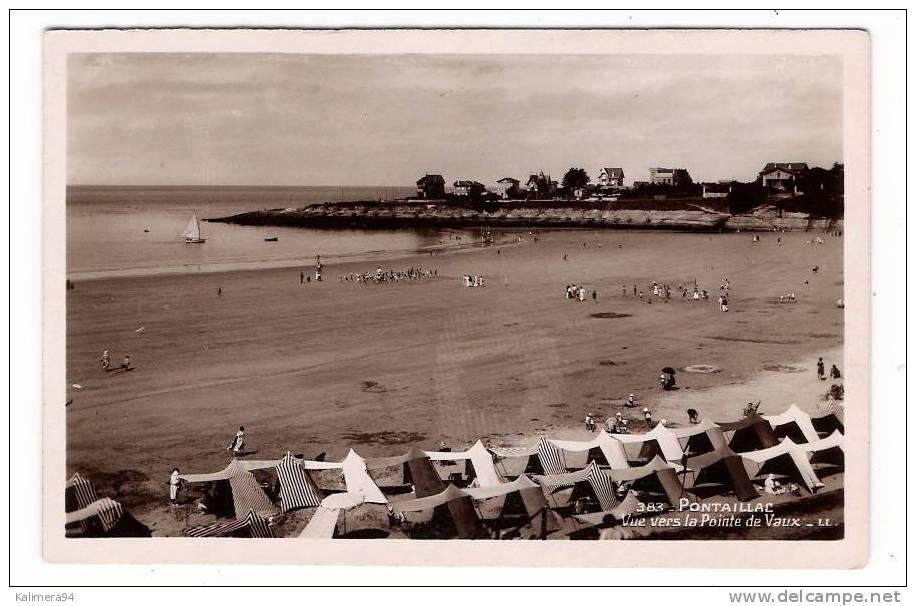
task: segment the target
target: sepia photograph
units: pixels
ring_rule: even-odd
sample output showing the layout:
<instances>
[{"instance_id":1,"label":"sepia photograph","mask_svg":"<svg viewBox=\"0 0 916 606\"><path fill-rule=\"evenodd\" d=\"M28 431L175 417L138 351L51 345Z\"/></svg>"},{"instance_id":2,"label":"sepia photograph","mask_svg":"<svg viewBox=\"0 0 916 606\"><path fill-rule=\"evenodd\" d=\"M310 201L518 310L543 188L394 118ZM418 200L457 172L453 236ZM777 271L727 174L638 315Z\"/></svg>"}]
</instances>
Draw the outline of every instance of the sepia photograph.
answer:
<instances>
[{"instance_id":1,"label":"sepia photograph","mask_svg":"<svg viewBox=\"0 0 916 606\"><path fill-rule=\"evenodd\" d=\"M298 32L268 44L219 48L230 32L184 32L175 44L148 44L153 33L49 32L48 91L57 100L47 119L61 118L59 184L45 191L61 220L44 267L55 266L60 362L45 378L61 401L49 400L45 453L56 461L45 481L46 535L70 557L106 538L105 544L206 545L217 562L229 547L316 553L315 545L353 544L353 563L379 545L434 545L443 558L455 544L475 563L466 545L537 544L538 553L569 553L569 541L617 545L596 567L627 560L622 544L653 550L666 545L760 545L760 555L790 540L825 555L803 566L829 565L832 551L847 565L867 558L867 492L849 489L867 485L868 353L848 346L868 343L867 305L868 259L867 59L869 38L860 32ZM679 565L652 552L643 552L655 565ZM185 42L218 39L191 52ZM759 44L768 35L785 43Z\"/></svg>"}]
</instances>

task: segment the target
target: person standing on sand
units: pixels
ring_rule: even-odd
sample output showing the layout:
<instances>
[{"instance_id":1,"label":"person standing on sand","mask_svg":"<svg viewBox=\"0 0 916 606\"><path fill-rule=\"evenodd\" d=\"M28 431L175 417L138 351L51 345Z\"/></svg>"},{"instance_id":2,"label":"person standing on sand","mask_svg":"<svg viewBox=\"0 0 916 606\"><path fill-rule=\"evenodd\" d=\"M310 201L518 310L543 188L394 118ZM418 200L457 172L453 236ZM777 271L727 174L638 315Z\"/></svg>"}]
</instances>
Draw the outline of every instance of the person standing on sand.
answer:
<instances>
[{"instance_id":1,"label":"person standing on sand","mask_svg":"<svg viewBox=\"0 0 916 606\"><path fill-rule=\"evenodd\" d=\"M300 284L301 286L304 282L304 272L300 272Z\"/></svg>"},{"instance_id":2,"label":"person standing on sand","mask_svg":"<svg viewBox=\"0 0 916 606\"><path fill-rule=\"evenodd\" d=\"M178 506L177 498L178 490L180 485L179 470L176 466L172 471L170 477L169 481L170 493L170 506Z\"/></svg>"},{"instance_id":3,"label":"person standing on sand","mask_svg":"<svg viewBox=\"0 0 916 606\"><path fill-rule=\"evenodd\" d=\"M592 297L593 301L597 303L597 292L598 291L594 290L592 292Z\"/></svg>"},{"instance_id":4,"label":"person standing on sand","mask_svg":"<svg viewBox=\"0 0 916 606\"><path fill-rule=\"evenodd\" d=\"M820 356L817 363L817 374L819 380L826 380L825 373L825 368L823 360Z\"/></svg>"},{"instance_id":5,"label":"person standing on sand","mask_svg":"<svg viewBox=\"0 0 916 606\"><path fill-rule=\"evenodd\" d=\"M637 286L634 282L633 291L633 295L636 296L637 296Z\"/></svg>"},{"instance_id":6,"label":"person standing on sand","mask_svg":"<svg viewBox=\"0 0 916 606\"><path fill-rule=\"evenodd\" d=\"M232 450L235 455L243 451L244 445L245 435L244 426L240 426L238 431L230 444L227 448L227 450Z\"/></svg>"},{"instance_id":7,"label":"person standing on sand","mask_svg":"<svg viewBox=\"0 0 916 606\"><path fill-rule=\"evenodd\" d=\"M110 355L108 350L104 350L103 354L100 361L101 368L107 371L110 369Z\"/></svg>"}]
</instances>

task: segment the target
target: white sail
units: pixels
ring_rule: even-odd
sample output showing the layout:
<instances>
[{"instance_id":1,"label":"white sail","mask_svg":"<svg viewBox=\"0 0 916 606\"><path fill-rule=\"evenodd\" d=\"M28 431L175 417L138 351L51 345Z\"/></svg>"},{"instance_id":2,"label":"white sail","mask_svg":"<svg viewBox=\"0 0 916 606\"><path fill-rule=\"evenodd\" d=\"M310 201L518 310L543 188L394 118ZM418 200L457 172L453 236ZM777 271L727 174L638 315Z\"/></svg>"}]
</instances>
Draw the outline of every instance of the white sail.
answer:
<instances>
[{"instance_id":1,"label":"white sail","mask_svg":"<svg viewBox=\"0 0 916 606\"><path fill-rule=\"evenodd\" d=\"M196 215L192 215L186 228L180 237L190 240L200 240L200 229L198 219Z\"/></svg>"}]
</instances>

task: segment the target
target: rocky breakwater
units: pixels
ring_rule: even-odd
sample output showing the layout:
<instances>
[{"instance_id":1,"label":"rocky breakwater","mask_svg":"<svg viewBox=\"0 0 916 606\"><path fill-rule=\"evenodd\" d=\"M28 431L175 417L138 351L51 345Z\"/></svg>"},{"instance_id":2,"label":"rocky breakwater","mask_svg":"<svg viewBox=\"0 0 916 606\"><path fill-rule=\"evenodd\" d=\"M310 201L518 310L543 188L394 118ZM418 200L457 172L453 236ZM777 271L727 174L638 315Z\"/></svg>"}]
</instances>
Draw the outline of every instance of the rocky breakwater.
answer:
<instances>
[{"instance_id":1,"label":"rocky breakwater","mask_svg":"<svg viewBox=\"0 0 916 606\"><path fill-rule=\"evenodd\" d=\"M640 229L664 229L694 231L721 231L731 215L699 208L668 210L638 209L615 209L612 204L599 207L544 205L504 204L496 203L476 206L439 203L387 202L366 202L362 203L331 203L310 205L306 207L257 211L208 220L245 225L292 226L315 228L349 228L372 229L410 228L463 228L489 226L528 228L533 227L556 228L573 227Z\"/></svg>"}]
</instances>

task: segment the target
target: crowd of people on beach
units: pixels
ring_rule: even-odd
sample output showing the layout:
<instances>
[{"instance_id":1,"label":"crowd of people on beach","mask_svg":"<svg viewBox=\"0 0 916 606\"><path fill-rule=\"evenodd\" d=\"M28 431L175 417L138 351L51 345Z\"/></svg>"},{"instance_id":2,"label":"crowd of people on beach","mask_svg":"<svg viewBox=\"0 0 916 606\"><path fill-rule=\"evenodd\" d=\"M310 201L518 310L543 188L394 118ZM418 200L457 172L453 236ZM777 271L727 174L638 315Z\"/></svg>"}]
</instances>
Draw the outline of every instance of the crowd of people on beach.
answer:
<instances>
[{"instance_id":1,"label":"crowd of people on beach","mask_svg":"<svg viewBox=\"0 0 916 606\"><path fill-rule=\"evenodd\" d=\"M636 283L632 285L632 295L651 304L653 299L660 300L666 303L670 303L672 290L668 284L660 284L656 281L652 282L652 295L648 298ZM710 296L707 290L699 287L695 279L692 291L679 282L676 288L681 294L680 298L684 301L704 301L709 300ZM728 312L728 302L729 284L727 276L720 286L720 293L717 302L721 312ZM625 283L621 288L621 296L628 296L628 287Z\"/></svg>"},{"instance_id":2,"label":"crowd of people on beach","mask_svg":"<svg viewBox=\"0 0 916 606\"><path fill-rule=\"evenodd\" d=\"M345 274L339 275L339 283L382 284L389 284L405 281L438 278L438 269L428 269L411 267L403 270L383 269L378 266L374 272L353 272Z\"/></svg>"},{"instance_id":3,"label":"crowd of people on beach","mask_svg":"<svg viewBox=\"0 0 916 606\"><path fill-rule=\"evenodd\" d=\"M567 284L565 292L566 292L566 300L576 300L581 302L586 300L588 296L588 291L583 285ZM597 291L592 289L591 296L592 300L597 302Z\"/></svg>"}]
</instances>

